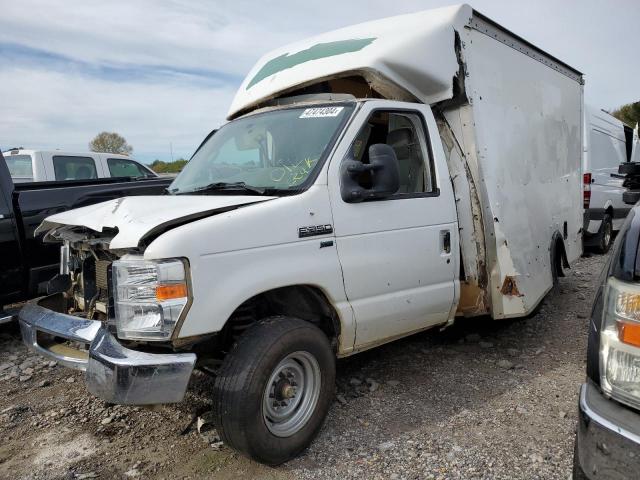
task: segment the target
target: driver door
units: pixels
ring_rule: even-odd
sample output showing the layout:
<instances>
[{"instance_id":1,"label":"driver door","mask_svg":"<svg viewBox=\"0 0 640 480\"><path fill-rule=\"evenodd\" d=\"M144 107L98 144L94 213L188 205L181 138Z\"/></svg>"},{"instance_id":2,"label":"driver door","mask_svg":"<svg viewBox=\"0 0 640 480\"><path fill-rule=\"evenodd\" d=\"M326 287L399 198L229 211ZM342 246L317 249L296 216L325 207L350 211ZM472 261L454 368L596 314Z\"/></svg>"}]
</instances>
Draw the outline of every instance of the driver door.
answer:
<instances>
[{"instance_id":1,"label":"driver door","mask_svg":"<svg viewBox=\"0 0 640 480\"><path fill-rule=\"evenodd\" d=\"M410 104L386 101L365 103L346 134L341 156L332 161L329 177L336 244L342 268L346 294L352 306L356 321L355 349L366 348L448 320L453 308L456 284L455 280L458 267L457 220L454 201L443 152L438 141L437 128L429 109ZM368 163L368 147L382 142L392 147L398 159L400 187L397 193L386 198L358 203L347 203L341 198L339 165L346 157ZM428 133L433 135L439 158L437 163ZM439 178L436 164L443 170Z\"/></svg>"}]
</instances>

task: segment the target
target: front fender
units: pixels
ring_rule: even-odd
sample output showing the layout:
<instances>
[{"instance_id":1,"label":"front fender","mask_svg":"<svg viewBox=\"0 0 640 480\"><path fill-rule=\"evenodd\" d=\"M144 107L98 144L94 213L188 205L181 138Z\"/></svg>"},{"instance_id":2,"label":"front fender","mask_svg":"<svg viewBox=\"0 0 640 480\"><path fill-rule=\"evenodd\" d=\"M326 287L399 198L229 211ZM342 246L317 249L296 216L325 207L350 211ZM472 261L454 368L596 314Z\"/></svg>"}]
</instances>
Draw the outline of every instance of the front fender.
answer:
<instances>
[{"instance_id":1,"label":"front fender","mask_svg":"<svg viewBox=\"0 0 640 480\"><path fill-rule=\"evenodd\" d=\"M322 291L337 313L341 322L340 350L352 348L355 329L351 308L346 297L335 239L332 230L314 232L313 236L304 236L302 229L333 224L326 185L316 185L298 195L282 197L203 219L172 229L154 240L144 252L146 259L185 257L189 259L193 301L178 333L178 338L191 337L220 331L236 308L245 301L263 292L282 287L296 285L315 286Z\"/></svg>"},{"instance_id":2,"label":"front fender","mask_svg":"<svg viewBox=\"0 0 640 480\"><path fill-rule=\"evenodd\" d=\"M351 308L346 298L334 239L323 238L303 241L282 245L208 255L198 259L196 268L192 268L193 302L190 310L178 334L179 338L187 337L220 331L236 308L249 299L261 293L278 288L296 285L307 285L319 288L323 292L338 314L341 324L341 351L352 347L355 331ZM332 245L320 248L321 242Z\"/></svg>"}]
</instances>

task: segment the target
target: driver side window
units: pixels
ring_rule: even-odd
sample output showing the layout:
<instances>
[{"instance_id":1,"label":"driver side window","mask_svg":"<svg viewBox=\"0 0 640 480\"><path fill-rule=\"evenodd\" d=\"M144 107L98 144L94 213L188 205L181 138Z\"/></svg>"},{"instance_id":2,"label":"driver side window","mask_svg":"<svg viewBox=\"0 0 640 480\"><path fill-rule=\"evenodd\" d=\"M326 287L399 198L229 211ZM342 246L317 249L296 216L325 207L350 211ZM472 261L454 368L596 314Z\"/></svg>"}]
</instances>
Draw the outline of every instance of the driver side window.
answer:
<instances>
[{"instance_id":1,"label":"driver side window","mask_svg":"<svg viewBox=\"0 0 640 480\"><path fill-rule=\"evenodd\" d=\"M400 185L396 195L433 192L435 189L432 165L421 120L417 114L394 111L374 111L358 134L351 147L352 158L368 164L369 146L376 144L386 144L392 147L397 157L399 169ZM359 184L365 188L370 188L371 181L368 172L364 172L358 180Z\"/></svg>"}]
</instances>

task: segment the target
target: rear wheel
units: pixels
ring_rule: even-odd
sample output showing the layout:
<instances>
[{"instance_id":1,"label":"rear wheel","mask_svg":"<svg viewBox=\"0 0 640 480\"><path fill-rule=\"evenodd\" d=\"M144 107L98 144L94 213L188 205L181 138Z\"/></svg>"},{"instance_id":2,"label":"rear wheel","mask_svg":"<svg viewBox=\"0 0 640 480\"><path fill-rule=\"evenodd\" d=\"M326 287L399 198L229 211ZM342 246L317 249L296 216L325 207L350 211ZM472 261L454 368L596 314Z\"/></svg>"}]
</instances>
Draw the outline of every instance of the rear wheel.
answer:
<instances>
[{"instance_id":1,"label":"rear wheel","mask_svg":"<svg viewBox=\"0 0 640 480\"><path fill-rule=\"evenodd\" d=\"M634 205L639 201L640 201L640 190L629 190L624 192L623 192L622 196L623 202L627 204Z\"/></svg>"},{"instance_id":2,"label":"rear wheel","mask_svg":"<svg viewBox=\"0 0 640 480\"><path fill-rule=\"evenodd\" d=\"M626 175L640 175L640 163L638 163L626 162L619 165L618 172L619 174Z\"/></svg>"},{"instance_id":3,"label":"rear wheel","mask_svg":"<svg viewBox=\"0 0 640 480\"><path fill-rule=\"evenodd\" d=\"M313 324L291 317L272 317L263 320L248 329L226 357L215 381L214 394L214 408L218 433L227 445L259 462L271 465L280 464L296 456L308 446L317 434L327 414L333 394L335 379L335 357L325 334Z\"/></svg>"},{"instance_id":4,"label":"rear wheel","mask_svg":"<svg viewBox=\"0 0 640 480\"><path fill-rule=\"evenodd\" d=\"M562 265L562 251L561 240L556 238L552 242L551 250L550 255L551 265L552 283L554 290L558 289L559 285L559 278L564 276Z\"/></svg>"},{"instance_id":5,"label":"rear wheel","mask_svg":"<svg viewBox=\"0 0 640 480\"><path fill-rule=\"evenodd\" d=\"M612 219L610 214L605 214L602 223L598 237L598 251L601 253L607 253L610 248L612 241L613 236L613 232Z\"/></svg>"}]
</instances>

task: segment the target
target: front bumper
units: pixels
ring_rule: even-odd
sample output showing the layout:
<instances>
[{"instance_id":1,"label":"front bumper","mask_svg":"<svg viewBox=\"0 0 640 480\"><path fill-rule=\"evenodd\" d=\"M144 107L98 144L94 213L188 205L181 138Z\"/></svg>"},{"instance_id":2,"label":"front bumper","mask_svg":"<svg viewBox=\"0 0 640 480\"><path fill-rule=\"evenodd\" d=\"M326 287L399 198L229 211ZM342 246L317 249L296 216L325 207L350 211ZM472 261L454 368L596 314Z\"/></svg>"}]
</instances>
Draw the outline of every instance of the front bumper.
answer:
<instances>
[{"instance_id":1,"label":"front bumper","mask_svg":"<svg viewBox=\"0 0 640 480\"><path fill-rule=\"evenodd\" d=\"M152 354L129 349L122 346L101 321L89 320L59 312L64 302L59 294L25 304L18 315L23 342L31 349L68 367L85 371L86 386L90 392L110 403L143 405L180 402L183 398L197 358L194 353L166 354ZM80 348L68 345L68 341L80 344Z\"/></svg>"},{"instance_id":2,"label":"front bumper","mask_svg":"<svg viewBox=\"0 0 640 480\"><path fill-rule=\"evenodd\" d=\"M579 406L579 421L577 435L577 446L576 453L580 465L586 476L590 479L608 479L617 480L636 478L640 469L640 414L616 402L605 397L595 385L590 381L581 386Z\"/></svg>"}]
</instances>

